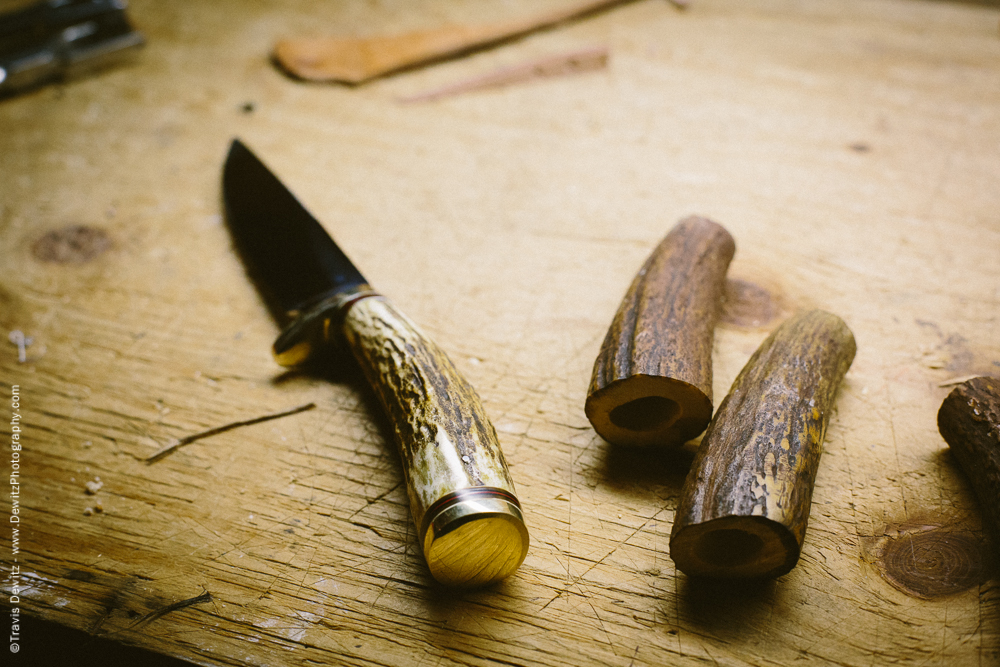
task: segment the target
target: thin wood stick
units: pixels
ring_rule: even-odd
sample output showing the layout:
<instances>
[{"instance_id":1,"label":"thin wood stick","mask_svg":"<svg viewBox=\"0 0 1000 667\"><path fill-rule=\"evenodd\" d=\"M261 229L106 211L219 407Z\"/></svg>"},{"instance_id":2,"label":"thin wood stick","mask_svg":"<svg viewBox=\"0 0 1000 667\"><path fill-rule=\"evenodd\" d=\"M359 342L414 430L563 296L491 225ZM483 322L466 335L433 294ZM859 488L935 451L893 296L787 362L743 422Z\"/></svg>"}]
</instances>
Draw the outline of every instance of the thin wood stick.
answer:
<instances>
[{"instance_id":1,"label":"thin wood stick","mask_svg":"<svg viewBox=\"0 0 1000 667\"><path fill-rule=\"evenodd\" d=\"M500 87L536 78L559 76L601 69L607 65L608 48L601 46L535 59L525 63L500 68L488 73L478 75L428 91L397 99L402 103L426 102L462 93Z\"/></svg>"},{"instance_id":2,"label":"thin wood stick","mask_svg":"<svg viewBox=\"0 0 1000 667\"><path fill-rule=\"evenodd\" d=\"M240 427L252 425L270 420L292 415L315 408L315 403L311 402L292 409L277 413L256 417L248 420L238 421L216 427L173 441L144 460L149 464L153 463L165 457L182 446L186 445L201 439L218 434Z\"/></svg>"},{"instance_id":3,"label":"thin wood stick","mask_svg":"<svg viewBox=\"0 0 1000 667\"><path fill-rule=\"evenodd\" d=\"M945 388L951 386L962 384L979 376L976 375L968 375L966 376L958 377L947 380L940 383L937 386L941 388Z\"/></svg>"}]
</instances>

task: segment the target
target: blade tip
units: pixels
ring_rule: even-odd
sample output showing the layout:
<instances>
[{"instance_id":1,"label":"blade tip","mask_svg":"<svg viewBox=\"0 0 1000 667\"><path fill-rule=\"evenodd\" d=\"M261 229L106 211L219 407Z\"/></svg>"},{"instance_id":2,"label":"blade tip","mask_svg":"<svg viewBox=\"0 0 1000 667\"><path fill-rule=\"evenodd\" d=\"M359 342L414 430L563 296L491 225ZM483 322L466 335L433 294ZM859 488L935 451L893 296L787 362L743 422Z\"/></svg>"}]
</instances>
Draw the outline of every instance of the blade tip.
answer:
<instances>
[{"instance_id":1,"label":"blade tip","mask_svg":"<svg viewBox=\"0 0 1000 667\"><path fill-rule=\"evenodd\" d=\"M231 141L227 155L227 160L232 157L234 153L244 151L248 152L249 150L246 146L238 137L234 137Z\"/></svg>"},{"instance_id":2,"label":"blade tip","mask_svg":"<svg viewBox=\"0 0 1000 667\"><path fill-rule=\"evenodd\" d=\"M236 170L240 169L238 165L246 162L248 158L256 158L248 147L238 138L234 137L231 141L223 166L223 180L225 184L229 179L235 176Z\"/></svg>"}]
</instances>

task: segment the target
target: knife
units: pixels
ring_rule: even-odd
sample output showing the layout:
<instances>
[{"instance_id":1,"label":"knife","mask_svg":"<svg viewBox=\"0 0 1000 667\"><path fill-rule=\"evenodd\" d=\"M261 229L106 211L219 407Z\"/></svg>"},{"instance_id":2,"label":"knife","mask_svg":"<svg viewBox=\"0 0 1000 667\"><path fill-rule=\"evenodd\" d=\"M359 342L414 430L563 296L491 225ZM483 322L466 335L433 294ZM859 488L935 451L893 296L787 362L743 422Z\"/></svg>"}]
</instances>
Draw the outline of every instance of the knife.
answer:
<instances>
[{"instance_id":1,"label":"knife","mask_svg":"<svg viewBox=\"0 0 1000 667\"><path fill-rule=\"evenodd\" d=\"M228 226L246 266L272 306L290 321L275 341L273 352L278 364L291 367L319 357L317 352L328 345L346 344L358 362L393 427L400 454L412 515L427 565L434 578L447 586L482 586L510 576L524 560L530 540L513 483L495 431L474 389L461 375L445 353L387 299L375 291L320 224L244 144L233 139L224 167L222 188Z\"/></svg>"}]
</instances>

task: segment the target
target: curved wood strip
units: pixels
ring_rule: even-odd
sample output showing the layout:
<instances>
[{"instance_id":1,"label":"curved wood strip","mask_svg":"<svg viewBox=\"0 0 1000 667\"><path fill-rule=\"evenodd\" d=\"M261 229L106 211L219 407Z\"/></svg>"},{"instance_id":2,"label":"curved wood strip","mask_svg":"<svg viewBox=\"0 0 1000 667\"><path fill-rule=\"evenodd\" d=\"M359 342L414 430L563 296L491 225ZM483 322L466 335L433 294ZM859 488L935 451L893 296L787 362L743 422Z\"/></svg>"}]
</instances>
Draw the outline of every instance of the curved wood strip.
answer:
<instances>
[{"instance_id":1,"label":"curved wood strip","mask_svg":"<svg viewBox=\"0 0 1000 667\"><path fill-rule=\"evenodd\" d=\"M448 25L439 28L396 35L365 37L322 37L285 39L278 42L274 50L275 59L281 67L294 76L311 81L333 81L356 84L412 67L457 56L475 50L484 48L627 2L633 0L589 0L575 3L553 12L514 21L476 26Z\"/></svg>"}]
</instances>

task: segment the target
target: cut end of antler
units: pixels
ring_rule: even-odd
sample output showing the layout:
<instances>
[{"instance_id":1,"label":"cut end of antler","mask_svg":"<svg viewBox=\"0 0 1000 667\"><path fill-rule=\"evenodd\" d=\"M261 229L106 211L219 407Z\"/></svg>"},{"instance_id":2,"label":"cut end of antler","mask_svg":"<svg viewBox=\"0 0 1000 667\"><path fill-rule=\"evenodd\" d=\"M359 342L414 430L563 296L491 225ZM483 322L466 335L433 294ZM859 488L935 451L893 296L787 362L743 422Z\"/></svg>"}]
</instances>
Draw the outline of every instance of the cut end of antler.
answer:
<instances>
[{"instance_id":1,"label":"cut end of antler","mask_svg":"<svg viewBox=\"0 0 1000 667\"><path fill-rule=\"evenodd\" d=\"M777 577L790 571L798 561L800 550L798 542L786 526L763 517L741 516L729 516L702 523L685 526L673 535L670 542L670 554L678 569L689 576L744 579Z\"/></svg>"},{"instance_id":2,"label":"cut end of antler","mask_svg":"<svg viewBox=\"0 0 1000 667\"><path fill-rule=\"evenodd\" d=\"M681 444L695 437L703 431L710 421L713 407L711 399L695 386L673 378L649 375L635 375L612 383L588 396L584 411L597 432L606 440L615 444L632 445Z\"/></svg>"}]
</instances>

